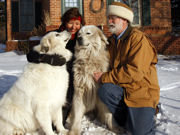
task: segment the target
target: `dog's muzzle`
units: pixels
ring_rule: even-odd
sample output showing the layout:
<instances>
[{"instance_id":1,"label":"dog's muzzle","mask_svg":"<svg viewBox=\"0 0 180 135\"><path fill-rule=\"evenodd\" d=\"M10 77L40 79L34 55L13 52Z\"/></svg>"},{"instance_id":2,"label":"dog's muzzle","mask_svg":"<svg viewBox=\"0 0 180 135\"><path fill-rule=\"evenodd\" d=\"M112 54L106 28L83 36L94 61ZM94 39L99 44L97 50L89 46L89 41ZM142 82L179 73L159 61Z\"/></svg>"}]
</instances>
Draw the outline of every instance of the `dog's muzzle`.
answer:
<instances>
[{"instance_id":1,"label":"dog's muzzle","mask_svg":"<svg viewBox=\"0 0 180 135\"><path fill-rule=\"evenodd\" d=\"M82 37L78 37L77 40L79 45L83 45L83 38Z\"/></svg>"}]
</instances>

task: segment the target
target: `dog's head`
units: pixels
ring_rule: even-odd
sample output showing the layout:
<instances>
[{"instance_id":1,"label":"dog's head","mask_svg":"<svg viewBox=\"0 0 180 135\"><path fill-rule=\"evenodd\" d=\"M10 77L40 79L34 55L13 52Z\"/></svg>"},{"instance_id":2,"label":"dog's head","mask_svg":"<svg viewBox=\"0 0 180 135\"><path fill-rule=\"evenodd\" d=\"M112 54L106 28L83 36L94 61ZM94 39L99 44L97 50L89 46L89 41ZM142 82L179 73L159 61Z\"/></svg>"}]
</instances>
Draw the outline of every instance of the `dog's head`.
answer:
<instances>
[{"instance_id":1,"label":"dog's head","mask_svg":"<svg viewBox=\"0 0 180 135\"><path fill-rule=\"evenodd\" d=\"M68 59L70 59L71 55L71 53L65 48L67 43L71 37L71 34L69 32L65 31L61 32L50 32L44 36L41 40L39 45L35 46L33 49L38 52L42 54L55 54L63 56Z\"/></svg>"},{"instance_id":2,"label":"dog's head","mask_svg":"<svg viewBox=\"0 0 180 135\"><path fill-rule=\"evenodd\" d=\"M61 51L63 49L65 49L65 47L71 36L71 34L69 32L65 31L61 32L51 32L45 35L41 40L39 45L35 47L34 46L34 50L35 50L40 53L52 54L57 53L58 55L60 50Z\"/></svg>"},{"instance_id":3,"label":"dog's head","mask_svg":"<svg viewBox=\"0 0 180 135\"><path fill-rule=\"evenodd\" d=\"M103 49L105 48L107 44L109 44L106 37L101 30L97 27L93 25L86 25L88 26L83 26L79 31L77 37L77 41L76 46L78 46L78 48L84 48L88 49L93 48L97 50Z\"/></svg>"}]
</instances>

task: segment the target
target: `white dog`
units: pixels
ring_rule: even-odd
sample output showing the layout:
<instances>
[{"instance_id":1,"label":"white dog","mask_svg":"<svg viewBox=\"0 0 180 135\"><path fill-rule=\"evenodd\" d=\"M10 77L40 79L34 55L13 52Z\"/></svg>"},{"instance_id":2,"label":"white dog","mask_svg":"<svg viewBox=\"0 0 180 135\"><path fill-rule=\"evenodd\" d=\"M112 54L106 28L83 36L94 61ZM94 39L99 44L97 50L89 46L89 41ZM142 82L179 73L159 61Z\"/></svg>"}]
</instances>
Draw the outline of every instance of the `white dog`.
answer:
<instances>
[{"instance_id":1,"label":"white dog","mask_svg":"<svg viewBox=\"0 0 180 135\"><path fill-rule=\"evenodd\" d=\"M108 43L107 39L101 30L95 26L91 25L89 26L85 26L81 28L78 34L77 41L75 48L75 59L73 68L74 74L74 83L75 91L74 93L72 109L70 115L70 119L66 121L71 124L72 124L70 130L69 135L80 135L81 127L81 121L84 114L95 109L96 109L97 113L97 115L100 121L108 126L108 128L112 130L118 132L119 128L114 122L112 114L110 113L108 109L100 100L97 95L98 83L95 82L93 78L93 73L96 72L105 72L108 70L109 66L109 55L107 50L107 46L106 46Z\"/></svg>"},{"instance_id":2,"label":"white dog","mask_svg":"<svg viewBox=\"0 0 180 135\"><path fill-rule=\"evenodd\" d=\"M29 63L25 68L23 73L8 92L6 93L0 101L0 135L37 135L41 134L36 130L39 130L47 135L55 135L52 128L52 122L56 127L58 132L66 133L67 131L62 124L62 107L65 103L66 96L68 85L69 76L66 70L66 65L58 66L54 66L47 64L40 63L40 64ZM34 47L34 50L40 53L53 54L61 55L68 61L70 60L72 55L71 52L65 49L66 44L72 35L65 31L60 33L56 32L51 32L44 36L38 46Z\"/></svg>"}]
</instances>

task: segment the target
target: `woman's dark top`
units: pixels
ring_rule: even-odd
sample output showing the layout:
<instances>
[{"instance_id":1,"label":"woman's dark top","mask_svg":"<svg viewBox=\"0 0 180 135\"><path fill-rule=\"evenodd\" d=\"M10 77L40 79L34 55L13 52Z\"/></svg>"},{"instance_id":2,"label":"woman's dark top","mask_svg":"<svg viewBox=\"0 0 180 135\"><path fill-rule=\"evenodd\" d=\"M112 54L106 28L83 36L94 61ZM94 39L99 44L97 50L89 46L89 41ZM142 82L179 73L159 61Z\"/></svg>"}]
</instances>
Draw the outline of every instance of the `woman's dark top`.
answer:
<instances>
[{"instance_id":1,"label":"woman's dark top","mask_svg":"<svg viewBox=\"0 0 180 135\"><path fill-rule=\"evenodd\" d=\"M70 105L71 106L73 96L74 92L74 87L73 83L74 77L73 76L74 74L72 68L73 70L73 63L75 59L73 54L71 61L70 59L69 63L68 61L67 64L67 70L69 73L69 86L67 94L67 101ZM74 50L76 42L76 38L74 38L74 39L69 41L66 46L66 48L72 52L74 55Z\"/></svg>"}]
</instances>

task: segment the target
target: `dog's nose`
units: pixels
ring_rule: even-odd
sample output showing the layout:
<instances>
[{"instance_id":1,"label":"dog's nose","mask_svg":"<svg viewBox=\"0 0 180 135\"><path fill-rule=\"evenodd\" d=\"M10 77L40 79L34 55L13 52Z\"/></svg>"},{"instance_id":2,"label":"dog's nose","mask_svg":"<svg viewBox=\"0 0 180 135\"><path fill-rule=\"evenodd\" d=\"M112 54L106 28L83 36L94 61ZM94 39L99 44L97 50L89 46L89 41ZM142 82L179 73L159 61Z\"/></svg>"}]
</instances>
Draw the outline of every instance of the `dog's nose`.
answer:
<instances>
[{"instance_id":1,"label":"dog's nose","mask_svg":"<svg viewBox=\"0 0 180 135\"><path fill-rule=\"evenodd\" d=\"M77 40L79 45L82 45L83 43L83 38L82 37L78 37Z\"/></svg>"}]
</instances>

